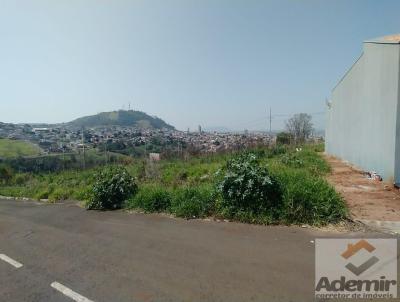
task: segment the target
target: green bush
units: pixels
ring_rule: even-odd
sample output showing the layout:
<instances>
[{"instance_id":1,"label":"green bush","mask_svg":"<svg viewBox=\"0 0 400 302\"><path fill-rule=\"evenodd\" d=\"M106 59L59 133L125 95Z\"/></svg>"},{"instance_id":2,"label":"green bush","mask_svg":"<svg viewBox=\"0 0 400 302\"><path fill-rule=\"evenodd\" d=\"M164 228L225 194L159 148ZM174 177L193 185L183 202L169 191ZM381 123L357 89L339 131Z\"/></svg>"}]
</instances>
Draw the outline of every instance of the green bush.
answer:
<instances>
[{"instance_id":1,"label":"green bush","mask_svg":"<svg viewBox=\"0 0 400 302\"><path fill-rule=\"evenodd\" d=\"M147 212L161 212L165 211L170 207L172 198L171 193L167 190L160 186L154 185L147 185L149 186L144 186L139 189L138 193L125 204L125 207L129 209L136 208L141 209Z\"/></svg>"},{"instance_id":2,"label":"green bush","mask_svg":"<svg viewBox=\"0 0 400 302\"><path fill-rule=\"evenodd\" d=\"M189 218L200 218L205 217L209 215L213 212L214 202L214 193L213 189L209 186L198 186L196 187L189 187L179 188L175 190L171 203L170 212L174 214L178 217Z\"/></svg>"},{"instance_id":3,"label":"green bush","mask_svg":"<svg viewBox=\"0 0 400 302\"><path fill-rule=\"evenodd\" d=\"M320 225L337 222L346 217L347 213L347 209L344 201L342 198L327 181L320 177L314 176L307 171L291 169L281 169L278 173L281 182L285 184L283 197L284 209L281 213L280 220L288 224L295 223L293 224L305 223L313 225Z\"/></svg>"},{"instance_id":4,"label":"green bush","mask_svg":"<svg viewBox=\"0 0 400 302\"><path fill-rule=\"evenodd\" d=\"M108 166L95 175L95 182L92 188L89 201L85 204L87 209L98 209L102 210L109 209L116 209L121 208L123 202L132 196L137 192L138 188L133 177L129 174L125 168L122 167Z\"/></svg>"},{"instance_id":5,"label":"green bush","mask_svg":"<svg viewBox=\"0 0 400 302\"><path fill-rule=\"evenodd\" d=\"M31 179L31 175L26 173L22 174L16 174L13 179L13 183L16 185L22 185L29 181Z\"/></svg>"},{"instance_id":6,"label":"green bush","mask_svg":"<svg viewBox=\"0 0 400 302\"><path fill-rule=\"evenodd\" d=\"M8 165L0 164L0 184L2 183L7 184L13 177L14 172L13 171Z\"/></svg>"},{"instance_id":7,"label":"green bush","mask_svg":"<svg viewBox=\"0 0 400 302\"><path fill-rule=\"evenodd\" d=\"M238 156L228 161L224 169L222 170L223 174L221 179L218 184L218 190L221 195L222 200L218 202L220 212L225 216L243 221L253 222L263 220L261 217L268 217L265 219L270 220L278 215L282 204L282 190L281 185L269 172L265 166L261 166L255 155L251 153Z\"/></svg>"},{"instance_id":8,"label":"green bush","mask_svg":"<svg viewBox=\"0 0 400 302\"><path fill-rule=\"evenodd\" d=\"M293 137L290 133L286 132L281 132L277 134L276 139L276 143L279 144L284 144L288 145L289 144L293 141Z\"/></svg>"}]
</instances>

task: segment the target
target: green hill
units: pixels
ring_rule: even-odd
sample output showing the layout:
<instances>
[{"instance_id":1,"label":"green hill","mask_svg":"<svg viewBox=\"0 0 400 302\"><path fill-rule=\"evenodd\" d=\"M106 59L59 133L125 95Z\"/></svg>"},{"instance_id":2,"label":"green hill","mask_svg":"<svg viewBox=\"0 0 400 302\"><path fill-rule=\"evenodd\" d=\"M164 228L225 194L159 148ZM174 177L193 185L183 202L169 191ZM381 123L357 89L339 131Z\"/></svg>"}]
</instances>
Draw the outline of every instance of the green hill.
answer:
<instances>
[{"instance_id":1,"label":"green hill","mask_svg":"<svg viewBox=\"0 0 400 302\"><path fill-rule=\"evenodd\" d=\"M0 158L13 158L21 156L33 156L38 155L41 153L41 149L39 148L40 147L29 142L19 140L1 139L0 140Z\"/></svg>"},{"instance_id":2,"label":"green hill","mask_svg":"<svg viewBox=\"0 0 400 302\"><path fill-rule=\"evenodd\" d=\"M168 124L160 118L151 116L145 113L140 111L127 110L118 110L120 111L105 112L90 116L82 117L75 120L67 124L73 127L87 127L110 126L126 126L142 128L162 129L163 128L172 129L176 129L174 127Z\"/></svg>"}]
</instances>

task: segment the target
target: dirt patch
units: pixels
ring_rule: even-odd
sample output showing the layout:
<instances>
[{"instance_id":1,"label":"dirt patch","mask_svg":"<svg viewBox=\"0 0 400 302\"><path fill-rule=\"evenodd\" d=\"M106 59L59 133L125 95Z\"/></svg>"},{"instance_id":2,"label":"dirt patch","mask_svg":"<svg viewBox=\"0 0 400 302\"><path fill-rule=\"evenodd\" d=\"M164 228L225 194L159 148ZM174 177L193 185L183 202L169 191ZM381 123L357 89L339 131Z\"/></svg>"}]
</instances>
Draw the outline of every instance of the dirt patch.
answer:
<instances>
[{"instance_id":1,"label":"dirt patch","mask_svg":"<svg viewBox=\"0 0 400 302\"><path fill-rule=\"evenodd\" d=\"M352 233L360 233L375 232L379 229L375 228L375 229L363 223L356 221L348 220L346 220L336 224L329 224L325 226L317 227L310 227L316 229L317 229L324 232L335 233L347 233L345 234Z\"/></svg>"},{"instance_id":2,"label":"dirt patch","mask_svg":"<svg viewBox=\"0 0 400 302\"><path fill-rule=\"evenodd\" d=\"M362 171L337 158L329 156L324 156L332 168L332 172L327 178L328 180L345 199L349 207L352 219L389 221L400 221L400 191L390 183L369 179L364 175Z\"/></svg>"}]
</instances>

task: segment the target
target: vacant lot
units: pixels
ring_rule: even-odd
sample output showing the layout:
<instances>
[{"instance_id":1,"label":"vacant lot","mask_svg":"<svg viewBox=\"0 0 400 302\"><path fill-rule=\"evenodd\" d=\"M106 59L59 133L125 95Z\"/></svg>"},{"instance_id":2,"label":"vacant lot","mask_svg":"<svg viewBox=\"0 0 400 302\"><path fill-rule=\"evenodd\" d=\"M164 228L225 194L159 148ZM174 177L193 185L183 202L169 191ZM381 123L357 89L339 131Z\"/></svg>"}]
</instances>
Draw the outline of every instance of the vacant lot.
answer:
<instances>
[{"instance_id":1,"label":"vacant lot","mask_svg":"<svg viewBox=\"0 0 400 302\"><path fill-rule=\"evenodd\" d=\"M0 185L0 195L6 196L29 197L54 201L71 199L90 202L89 208L100 209L99 200L112 200L117 206L147 212L163 212L185 218L198 218L211 217L258 224L301 224L320 225L337 222L343 219L347 212L343 200L327 182L324 177L330 172L330 167L320 155L322 145L308 145L301 149L287 146L278 146L271 148L259 148L232 154L224 154L194 157L186 160L182 159L163 160L159 162L150 162L146 160L135 160L125 165L126 173L134 177L138 189L125 199L125 203L116 200L115 196L94 197L94 192L111 192L104 186L100 189L94 186L108 179L121 179L113 176L105 177L101 168L74 171L70 170L57 173L16 173ZM120 192L126 192L123 187Z\"/></svg>"},{"instance_id":2,"label":"vacant lot","mask_svg":"<svg viewBox=\"0 0 400 302\"><path fill-rule=\"evenodd\" d=\"M40 154L41 150L39 147L31 143L24 141L13 140L7 139L0 139L0 158L12 158L22 156L32 156Z\"/></svg>"}]
</instances>

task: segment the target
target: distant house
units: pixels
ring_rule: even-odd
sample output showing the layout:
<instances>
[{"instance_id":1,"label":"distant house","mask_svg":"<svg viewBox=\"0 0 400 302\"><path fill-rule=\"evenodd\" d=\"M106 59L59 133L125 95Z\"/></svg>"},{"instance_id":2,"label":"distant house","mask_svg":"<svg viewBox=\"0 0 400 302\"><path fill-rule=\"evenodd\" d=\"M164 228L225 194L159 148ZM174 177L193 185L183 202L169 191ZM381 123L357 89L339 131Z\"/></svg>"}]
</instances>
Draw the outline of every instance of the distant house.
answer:
<instances>
[{"instance_id":1,"label":"distant house","mask_svg":"<svg viewBox=\"0 0 400 302\"><path fill-rule=\"evenodd\" d=\"M47 133L51 131L51 129L49 128L33 128L33 132L36 133Z\"/></svg>"},{"instance_id":2,"label":"distant house","mask_svg":"<svg viewBox=\"0 0 400 302\"><path fill-rule=\"evenodd\" d=\"M375 171L389 181L400 184L400 100L399 92L400 52L400 35L392 35L363 42L363 52L359 58L339 82L332 92L331 102L327 102L326 152L349 162L365 170Z\"/></svg>"},{"instance_id":3,"label":"distant house","mask_svg":"<svg viewBox=\"0 0 400 302\"><path fill-rule=\"evenodd\" d=\"M158 153L149 153L149 159L152 161L159 161L160 159L160 154Z\"/></svg>"}]
</instances>

